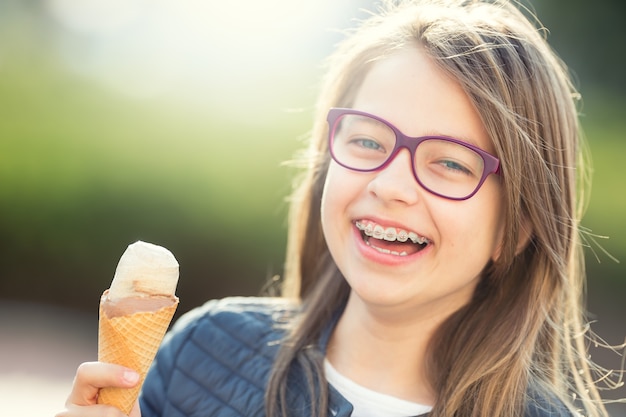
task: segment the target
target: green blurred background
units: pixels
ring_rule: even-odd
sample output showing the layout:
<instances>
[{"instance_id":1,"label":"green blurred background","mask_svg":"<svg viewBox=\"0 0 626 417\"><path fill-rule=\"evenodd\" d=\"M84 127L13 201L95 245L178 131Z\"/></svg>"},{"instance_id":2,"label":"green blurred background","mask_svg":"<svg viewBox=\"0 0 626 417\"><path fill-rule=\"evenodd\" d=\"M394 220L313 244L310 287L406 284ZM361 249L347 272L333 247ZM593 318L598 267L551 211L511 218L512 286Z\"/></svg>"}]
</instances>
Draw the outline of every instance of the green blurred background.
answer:
<instances>
[{"instance_id":1,"label":"green blurred background","mask_svg":"<svg viewBox=\"0 0 626 417\"><path fill-rule=\"evenodd\" d=\"M179 315L210 298L232 295L257 295L272 277L281 274L286 230L286 198L294 172L282 165L298 148L310 125L322 58L328 54L339 35L330 29L349 27L371 2L358 0L306 2L278 0L259 2L136 0L0 0L0 301L64 307L79 314L94 314L101 291L109 286L118 259L128 244L140 239L165 246L175 254L181 266ZM626 250L626 173L621 160L626 154L626 82L624 78L626 27L626 4L621 0L541 0L533 3L543 23L550 29L549 40L575 73L584 101L582 120L594 162L593 187L584 224L594 236L588 247L589 307L596 331L612 345L625 341ZM620 360L600 353L609 367ZM621 406L614 406L614 413L626 414Z\"/></svg>"}]
</instances>

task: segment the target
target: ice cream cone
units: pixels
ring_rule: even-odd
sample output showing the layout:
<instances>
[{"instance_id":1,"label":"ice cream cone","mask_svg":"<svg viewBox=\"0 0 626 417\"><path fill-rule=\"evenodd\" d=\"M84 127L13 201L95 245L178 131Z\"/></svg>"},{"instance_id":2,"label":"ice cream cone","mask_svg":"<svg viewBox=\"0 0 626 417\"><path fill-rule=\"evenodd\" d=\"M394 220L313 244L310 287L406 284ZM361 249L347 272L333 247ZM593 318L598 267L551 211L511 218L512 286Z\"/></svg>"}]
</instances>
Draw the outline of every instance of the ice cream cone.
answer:
<instances>
[{"instance_id":1,"label":"ice cream cone","mask_svg":"<svg viewBox=\"0 0 626 417\"><path fill-rule=\"evenodd\" d=\"M178 304L178 298L174 296L168 296L146 297L146 301L151 300L156 301L148 307L149 311L126 312L118 306L111 308L106 305L108 289L103 295L100 304L100 311L98 345L98 360L102 362L113 363L125 366L138 372L141 376L139 384L132 389L106 388L99 391L98 403L116 406L125 413L129 414L137 398L148 369L153 361L161 341L167 330Z\"/></svg>"}]
</instances>

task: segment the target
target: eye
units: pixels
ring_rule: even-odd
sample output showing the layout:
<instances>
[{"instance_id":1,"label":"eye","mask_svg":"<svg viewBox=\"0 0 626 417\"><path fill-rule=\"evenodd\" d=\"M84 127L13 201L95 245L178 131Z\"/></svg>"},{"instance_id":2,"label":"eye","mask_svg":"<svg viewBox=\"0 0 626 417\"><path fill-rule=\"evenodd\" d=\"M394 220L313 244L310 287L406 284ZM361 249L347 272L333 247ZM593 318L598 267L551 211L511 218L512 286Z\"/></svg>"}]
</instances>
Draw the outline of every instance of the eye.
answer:
<instances>
[{"instance_id":1,"label":"eye","mask_svg":"<svg viewBox=\"0 0 626 417\"><path fill-rule=\"evenodd\" d=\"M449 160L440 160L438 163L442 166L451 171L454 171L468 175L472 175L472 171L460 162L447 159Z\"/></svg>"},{"instance_id":2,"label":"eye","mask_svg":"<svg viewBox=\"0 0 626 417\"><path fill-rule=\"evenodd\" d=\"M375 140L374 139L364 138L356 138L351 141L351 142L363 148L371 150L383 150L383 148L381 144Z\"/></svg>"}]
</instances>

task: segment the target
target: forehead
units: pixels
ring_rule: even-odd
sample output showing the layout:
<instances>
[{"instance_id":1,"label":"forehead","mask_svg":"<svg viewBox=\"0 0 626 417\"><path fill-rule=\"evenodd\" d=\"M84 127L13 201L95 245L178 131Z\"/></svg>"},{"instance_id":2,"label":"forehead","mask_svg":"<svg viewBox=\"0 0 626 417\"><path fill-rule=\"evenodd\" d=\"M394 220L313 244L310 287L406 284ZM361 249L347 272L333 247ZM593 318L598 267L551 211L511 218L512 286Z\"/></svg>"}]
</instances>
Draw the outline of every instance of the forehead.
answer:
<instances>
[{"instance_id":1,"label":"forehead","mask_svg":"<svg viewBox=\"0 0 626 417\"><path fill-rule=\"evenodd\" d=\"M460 84L437 66L418 46L404 49L373 64L356 93L353 107L376 115L390 122L405 134L414 137L431 135L450 136L466 141L493 153L493 147L479 114Z\"/></svg>"}]
</instances>

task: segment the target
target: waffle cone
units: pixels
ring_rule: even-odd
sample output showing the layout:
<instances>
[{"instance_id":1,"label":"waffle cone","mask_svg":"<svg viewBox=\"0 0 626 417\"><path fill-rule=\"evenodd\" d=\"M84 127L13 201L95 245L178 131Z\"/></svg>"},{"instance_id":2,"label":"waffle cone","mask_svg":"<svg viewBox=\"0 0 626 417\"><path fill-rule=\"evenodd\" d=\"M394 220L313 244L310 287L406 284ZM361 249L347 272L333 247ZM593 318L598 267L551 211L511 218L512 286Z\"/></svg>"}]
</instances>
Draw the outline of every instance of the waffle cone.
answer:
<instances>
[{"instance_id":1,"label":"waffle cone","mask_svg":"<svg viewBox=\"0 0 626 417\"><path fill-rule=\"evenodd\" d=\"M101 388L98 398L98 403L115 406L125 413L129 414L136 400L148 370L154 358L178 305L178 298L171 296L171 304L153 311L142 311L109 318L105 304L108 289L103 295L100 302L100 310L98 344L98 360L102 362L113 363L125 366L138 372L141 376L140 381L135 387L129 389L115 388Z\"/></svg>"}]
</instances>

